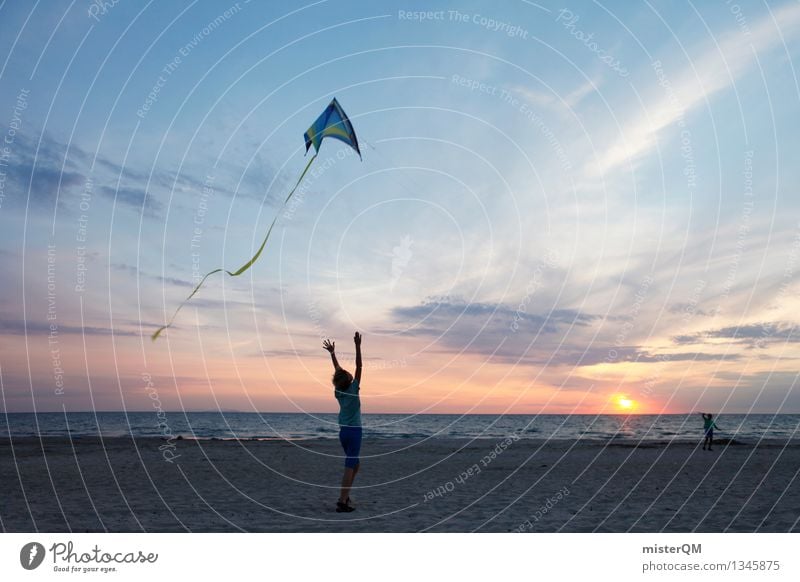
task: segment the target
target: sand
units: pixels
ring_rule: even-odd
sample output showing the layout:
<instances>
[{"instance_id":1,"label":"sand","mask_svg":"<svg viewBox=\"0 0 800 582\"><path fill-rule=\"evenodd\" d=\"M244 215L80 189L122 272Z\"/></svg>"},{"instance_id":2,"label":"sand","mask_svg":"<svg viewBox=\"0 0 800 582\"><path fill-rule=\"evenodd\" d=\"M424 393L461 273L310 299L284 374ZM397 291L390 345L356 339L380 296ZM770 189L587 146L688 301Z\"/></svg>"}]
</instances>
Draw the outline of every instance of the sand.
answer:
<instances>
[{"instance_id":1,"label":"sand","mask_svg":"<svg viewBox=\"0 0 800 582\"><path fill-rule=\"evenodd\" d=\"M416 532L420 531L551 532L757 532L800 531L800 441L717 445L712 453L690 443L640 444L515 440L365 440L361 468L352 497L358 511L346 515L334 512L342 461L337 440L276 441L165 441L152 438L68 439L8 438L0 440L1 525L4 531L85 532L253 531L276 532Z\"/></svg>"}]
</instances>

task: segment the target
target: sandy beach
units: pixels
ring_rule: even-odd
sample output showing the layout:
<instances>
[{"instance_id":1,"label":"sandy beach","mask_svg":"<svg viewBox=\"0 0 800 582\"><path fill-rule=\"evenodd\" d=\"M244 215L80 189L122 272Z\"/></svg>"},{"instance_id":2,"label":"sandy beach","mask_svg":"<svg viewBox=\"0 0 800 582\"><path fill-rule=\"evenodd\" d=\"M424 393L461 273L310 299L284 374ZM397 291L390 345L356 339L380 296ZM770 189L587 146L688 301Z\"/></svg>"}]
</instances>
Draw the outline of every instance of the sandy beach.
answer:
<instances>
[{"instance_id":1,"label":"sandy beach","mask_svg":"<svg viewBox=\"0 0 800 582\"><path fill-rule=\"evenodd\" d=\"M385 532L447 531L526 532L713 532L800 531L800 442L764 441L758 444L719 444L709 453L690 443L605 444L590 442L514 440L390 439L365 441L361 468L352 497L358 510L350 514L335 514L334 507L341 470L340 447L336 440L274 441L166 441L154 438L65 439L28 437L0 440L0 473L2 477L1 519L4 531L101 531L124 532L142 531Z\"/></svg>"}]
</instances>

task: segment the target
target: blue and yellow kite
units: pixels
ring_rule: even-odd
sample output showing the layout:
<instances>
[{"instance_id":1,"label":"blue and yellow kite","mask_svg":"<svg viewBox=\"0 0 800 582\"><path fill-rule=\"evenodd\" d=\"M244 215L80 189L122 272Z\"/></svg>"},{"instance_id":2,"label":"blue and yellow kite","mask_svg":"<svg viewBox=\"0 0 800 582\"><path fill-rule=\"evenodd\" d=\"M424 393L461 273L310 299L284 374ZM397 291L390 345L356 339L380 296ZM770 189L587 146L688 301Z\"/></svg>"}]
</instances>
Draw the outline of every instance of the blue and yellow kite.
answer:
<instances>
[{"instance_id":1,"label":"blue and yellow kite","mask_svg":"<svg viewBox=\"0 0 800 582\"><path fill-rule=\"evenodd\" d=\"M335 97L325 110L304 134L307 153L311 146L313 145L315 149L315 156L319 151L323 138L330 137L340 140L349 145L361 156L356 135L351 123Z\"/></svg>"},{"instance_id":2,"label":"blue and yellow kite","mask_svg":"<svg viewBox=\"0 0 800 582\"><path fill-rule=\"evenodd\" d=\"M296 183L285 199L284 205L288 202L302 181L319 152L324 137L331 137L339 140L349 145L361 156L356 135L351 123L338 101L334 98L325 110L305 133L306 154L313 144L316 152L308 162ZM236 271L230 271L220 268L214 270L206 274L183 302L177 308L168 322L159 328L152 334L151 338L154 342L164 330L170 327L181 309L197 292L208 277L216 273L223 272L233 277L239 276L248 270L260 256L265 247L274 226L280 213L279 211L269 228L263 241L254 256L246 263Z\"/></svg>"}]
</instances>

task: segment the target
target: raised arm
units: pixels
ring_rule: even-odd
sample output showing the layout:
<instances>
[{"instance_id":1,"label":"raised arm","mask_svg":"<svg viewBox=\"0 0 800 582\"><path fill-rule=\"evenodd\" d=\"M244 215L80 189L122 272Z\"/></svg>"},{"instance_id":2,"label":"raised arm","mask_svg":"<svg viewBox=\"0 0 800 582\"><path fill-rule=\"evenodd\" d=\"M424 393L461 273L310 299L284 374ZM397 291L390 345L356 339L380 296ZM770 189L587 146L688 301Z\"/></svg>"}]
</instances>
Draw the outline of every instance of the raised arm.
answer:
<instances>
[{"instance_id":1,"label":"raised arm","mask_svg":"<svg viewBox=\"0 0 800 582\"><path fill-rule=\"evenodd\" d=\"M355 363L356 367L354 379L360 383L362 370L361 340L362 338L360 332L355 332L354 339L356 354Z\"/></svg>"},{"instance_id":2,"label":"raised arm","mask_svg":"<svg viewBox=\"0 0 800 582\"><path fill-rule=\"evenodd\" d=\"M327 339L323 341L323 348L329 352L332 360L333 365L336 371L340 370L341 368L337 360L335 353L335 342Z\"/></svg>"}]
</instances>

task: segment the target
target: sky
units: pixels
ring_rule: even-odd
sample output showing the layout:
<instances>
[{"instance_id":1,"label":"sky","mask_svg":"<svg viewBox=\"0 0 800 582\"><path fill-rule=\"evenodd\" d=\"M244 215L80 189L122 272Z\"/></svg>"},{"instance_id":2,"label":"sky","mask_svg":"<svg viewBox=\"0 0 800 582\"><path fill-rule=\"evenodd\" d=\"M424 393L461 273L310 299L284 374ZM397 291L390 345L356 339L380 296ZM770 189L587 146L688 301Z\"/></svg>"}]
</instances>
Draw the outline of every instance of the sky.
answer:
<instances>
[{"instance_id":1,"label":"sky","mask_svg":"<svg viewBox=\"0 0 800 582\"><path fill-rule=\"evenodd\" d=\"M800 54L800 5L796 2L473 2L152 2L148 1L0 3L0 391L5 412L112 410L327 412L336 410L324 338L334 338L342 365L353 370L353 331L364 334L363 411L367 412L528 414L736 412L800 413L798 330L800 251L799 87L795 62ZM306 163L303 133L335 95L359 135L363 161L343 143L328 139L288 207L282 201ZM201 275L217 267L235 269L251 257L276 214L279 218L263 257L242 277L213 276L156 343L148 336L168 319Z\"/></svg>"}]
</instances>

